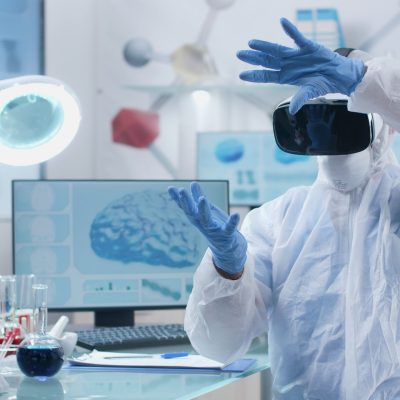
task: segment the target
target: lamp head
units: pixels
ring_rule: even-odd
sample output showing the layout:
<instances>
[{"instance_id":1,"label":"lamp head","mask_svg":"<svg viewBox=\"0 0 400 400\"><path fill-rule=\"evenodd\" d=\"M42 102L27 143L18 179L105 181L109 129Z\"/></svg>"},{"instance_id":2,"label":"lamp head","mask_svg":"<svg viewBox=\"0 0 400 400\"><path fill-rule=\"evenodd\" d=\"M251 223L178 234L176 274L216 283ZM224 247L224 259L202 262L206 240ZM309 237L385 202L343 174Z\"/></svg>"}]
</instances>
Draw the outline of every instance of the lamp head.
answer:
<instances>
[{"instance_id":1,"label":"lamp head","mask_svg":"<svg viewBox=\"0 0 400 400\"><path fill-rule=\"evenodd\" d=\"M73 91L60 81L56 79L40 75L26 76L0 81L0 163L16 166L24 166L36 164L46 161L63 151L72 141L78 130L81 118L79 103Z\"/></svg>"}]
</instances>

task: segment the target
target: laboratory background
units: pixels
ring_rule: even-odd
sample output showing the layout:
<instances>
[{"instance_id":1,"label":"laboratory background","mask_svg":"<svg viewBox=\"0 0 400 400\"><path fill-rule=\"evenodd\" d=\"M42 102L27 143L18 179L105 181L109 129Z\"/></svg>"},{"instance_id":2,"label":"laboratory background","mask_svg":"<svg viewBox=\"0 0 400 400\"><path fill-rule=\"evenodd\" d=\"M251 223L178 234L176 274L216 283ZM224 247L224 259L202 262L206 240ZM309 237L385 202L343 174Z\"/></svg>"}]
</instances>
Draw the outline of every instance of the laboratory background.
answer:
<instances>
[{"instance_id":1,"label":"laboratory background","mask_svg":"<svg viewBox=\"0 0 400 400\"><path fill-rule=\"evenodd\" d=\"M42 164L24 167L0 165L0 275L12 274L14 261L29 267L20 267L20 273L48 274L55 286L49 292L50 324L64 313L75 323L93 321L93 314L88 308L108 305L95 291L116 288L129 278L129 263L137 262L136 274L146 274L146 297L118 298L119 304L135 306L154 303L153 309L136 311L135 320L142 323L183 323L185 305L192 286L191 278L207 244L192 231L181 230L188 240L199 244L198 248L185 249L189 255L178 260L169 258L169 249L165 250L161 264L174 273L164 277L165 267L151 265L153 254L136 259L124 259L126 253L115 253L96 242L96 225L110 217L110 207L123 204L143 212L150 204L162 210L151 218L174 214L164 202L163 187L156 183L164 180L181 182L185 185L192 180L229 180L229 199L222 198L210 181L204 185L212 200L222 208L239 213L243 217L252 209L284 193L291 187L311 184L317 176L317 162L312 156L294 156L280 150L275 143L272 126L272 112L278 103L295 93L296 88L288 85L255 85L239 80L239 73L248 67L236 57L236 51L247 48L248 40L255 38L294 46L281 28L279 18L285 17L292 21L305 36L332 49L347 47L361 49L375 56L400 57L398 42L400 34L400 2L396 0L377 1L373 0L286 0L275 2L256 0L45 0L1 0L0 5L0 79L42 73L61 80L73 89L80 103L82 118L79 130L71 145L56 157ZM209 394L201 395L198 399L261 399L261 377L256 374ZM67 242L76 254L70 261L61 245L53 252L35 248L35 239L29 240L29 228L41 240ZM34 227L32 213L48 201L55 223L47 227L46 221L38 219ZM92 295L74 288L74 279L80 280L84 274L98 277L89 284ZM23 200L12 203L12 179L21 183L13 188L41 206L31 208ZM83 233L88 225L91 230L91 248L102 262L96 264L92 253L79 250L88 239ZM116 279L106 284L99 278L109 267L108 260L112 260ZM130 196L129 180L135 180L136 196ZM66 233L67 218L74 220L74 230ZM400 142L397 138L394 144L395 154L400 158ZM49 184L35 186L38 179L50 179ZM139 193L154 189L156 194L146 197ZM13 230L12 217L23 220ZM74 261L76 269L73 273L67 272ZM133 291L138 282L131 280ZM57 308L75 311L50 310Z\"/></svg>"}]
</instances>

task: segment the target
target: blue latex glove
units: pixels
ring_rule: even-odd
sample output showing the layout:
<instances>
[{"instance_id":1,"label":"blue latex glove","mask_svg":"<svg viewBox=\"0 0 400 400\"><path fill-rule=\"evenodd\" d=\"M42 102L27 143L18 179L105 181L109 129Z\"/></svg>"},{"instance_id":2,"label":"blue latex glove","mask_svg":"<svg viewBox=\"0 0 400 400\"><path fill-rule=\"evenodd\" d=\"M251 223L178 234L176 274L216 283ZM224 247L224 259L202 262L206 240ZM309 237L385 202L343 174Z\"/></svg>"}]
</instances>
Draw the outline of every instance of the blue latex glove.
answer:
<instances>
[{"instance_id":1,"label":"blue latex glove","mask_svg":"<svg viewBox=\"0 0 400 400\"><path fill-rule=\"evenodd\" d=\"M252 82L267 82L296 85L301 87L292 99L289 109L290 114L296 113L307 100L330 93L340 93L349 95L353 92L364 76L365 68L363 61L342 56L309 39L305 38L289 20L281 18L280 22L287 35L293 39L298 48L290 48L277 44L259 40L250 40L249 47L254 50L242 50L237 53L238 58L253 65L257 65L267 68L266 70L257 70L245 71L240 74L241 79Z\"/></svg>"},{"instance_id":2,"label":"blue latex glove","mask_svg":"<svg viewBox=\"0 0 400 400\"><path fill-rule=\"evenodd\" d=\"M191 182L191 193L182 188L169 187L168 191L171 197L184 212L192 224L197 227L207 240L213 255L213 260L215 265L229 274L237 274L242 271L246 260L247 242L243 236L237 229L239 221L239 214L234 214L230 216L216 206L209 202L203 193L199 184L195 182Z\"/></svg>"}]
</instances>

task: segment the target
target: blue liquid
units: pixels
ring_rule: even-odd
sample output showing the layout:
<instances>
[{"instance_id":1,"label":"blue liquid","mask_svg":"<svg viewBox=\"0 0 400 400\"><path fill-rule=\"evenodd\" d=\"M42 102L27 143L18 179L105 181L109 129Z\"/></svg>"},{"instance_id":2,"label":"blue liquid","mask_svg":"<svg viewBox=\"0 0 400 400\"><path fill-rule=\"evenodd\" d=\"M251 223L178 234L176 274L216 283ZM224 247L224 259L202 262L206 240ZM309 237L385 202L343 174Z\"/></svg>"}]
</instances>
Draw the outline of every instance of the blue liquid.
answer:
<instances>
[{"instance_id":1,"label":"blue liquid","mask_svg":"<svg viewBox=\"0 0 400 400\"><path fill-rule=\"evenodd\" d=\"M18 348L16 356L18 365L21 371L28 377L49 377L55 375L61 368L64 360L63 358L64 354L63 349L60 347L37 345L33 345L31 346Z\"/></svg>"}]
</instances>

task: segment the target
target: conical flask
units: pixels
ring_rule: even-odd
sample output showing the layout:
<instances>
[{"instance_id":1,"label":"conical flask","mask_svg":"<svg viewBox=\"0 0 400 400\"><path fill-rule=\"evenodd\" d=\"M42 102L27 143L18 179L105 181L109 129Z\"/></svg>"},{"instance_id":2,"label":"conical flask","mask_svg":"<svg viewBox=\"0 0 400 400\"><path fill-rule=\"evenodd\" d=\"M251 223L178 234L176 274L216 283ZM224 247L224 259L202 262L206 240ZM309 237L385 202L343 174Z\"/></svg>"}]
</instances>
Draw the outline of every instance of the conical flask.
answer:
<instances>
[{"instance_id":1,"label":"conical flask","mask_svg":"<svg viewBox=\"0 0 400 400\"><path fill-rule=\"evenodd\" d=\"M56 339L46 333L47 327L47 285L39 284L33 285L34 297L33 324L33 331L29 333L19 347L16 356L18 365L21 371L27 376L43 380L56 374L62 366L64 359L64 352L62 347Z\"/></svg>"}]
</instances>

